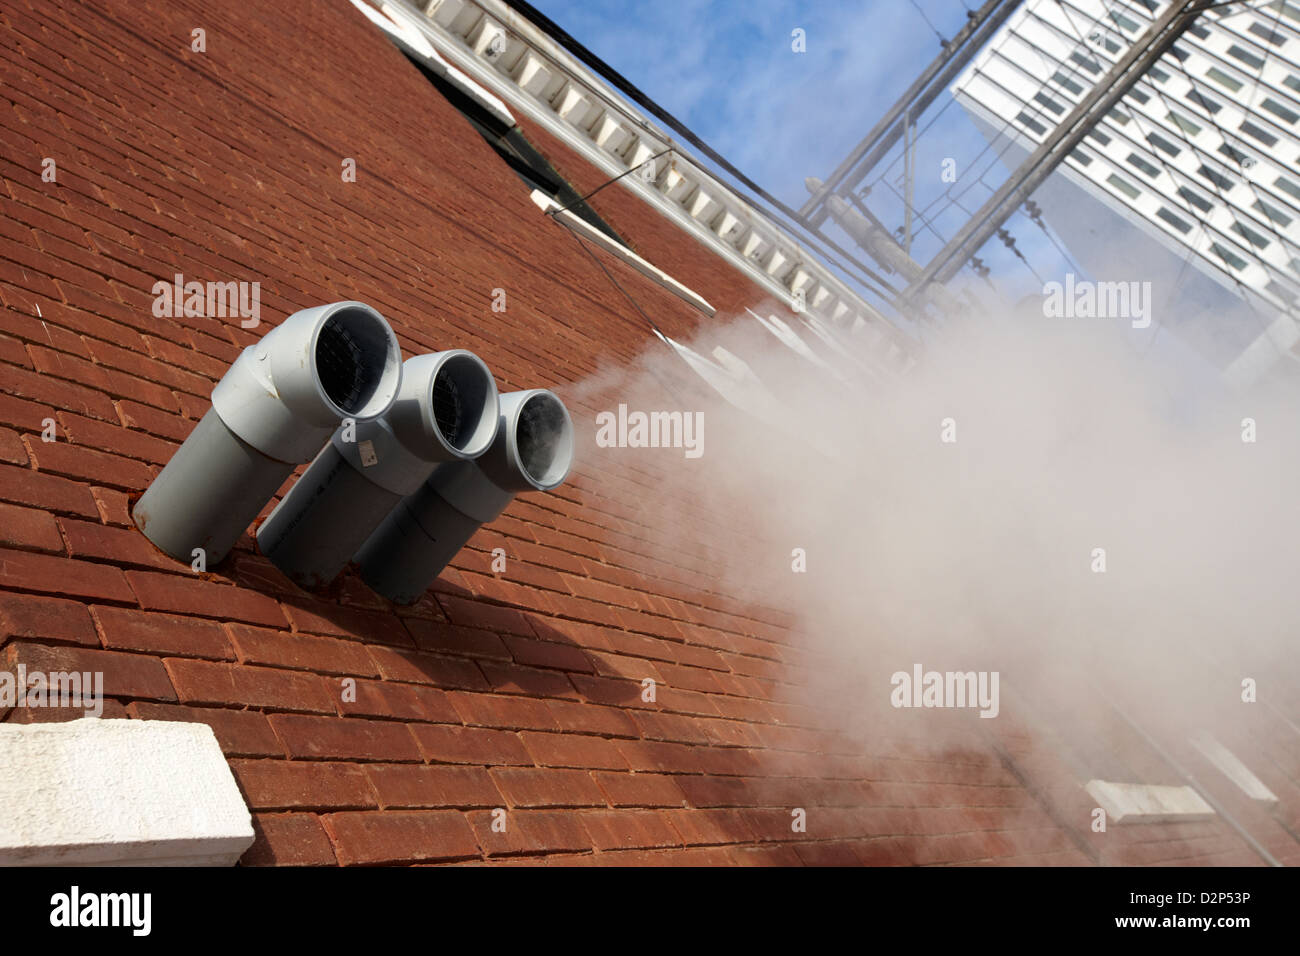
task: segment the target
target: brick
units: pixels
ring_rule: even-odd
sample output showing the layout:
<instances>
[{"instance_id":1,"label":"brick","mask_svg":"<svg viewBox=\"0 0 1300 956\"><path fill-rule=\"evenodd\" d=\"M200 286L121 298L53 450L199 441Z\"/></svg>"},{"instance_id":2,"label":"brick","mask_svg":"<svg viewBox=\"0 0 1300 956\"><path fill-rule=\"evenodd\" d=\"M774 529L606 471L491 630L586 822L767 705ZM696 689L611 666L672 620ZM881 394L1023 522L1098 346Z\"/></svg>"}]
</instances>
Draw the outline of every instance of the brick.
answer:
<instances>
[{"instance_id":1,"label":"brick","mask_svg":"<svg viewBox=\"0 0 1300 956\"><path fill-rule=\"evenodd\" d=\"M82 484L55 476L6 465L0 465L0 500L35 506L53 511L96 517L99 511L88 489Z\"/></svg>"},{"instance_id":2,"label":"brick","mask_svg":"<svg viewBox=\"0 0 1300 956\"><path fill-rule=\"evenodd\" d=\"M860 865L858 857L852 845L847 843L809 843L794 846L795 851L805 866L824 866L855 867Z\"/></svg>"},{"instance_id":3,"label":"brick","mask_svg":"<svg viewBox=\"0 0 1300 956\"><path fill-rule=\"evenodd\" d=\"M509 765L532 765L532 760L517 734L508 731L448 725L417 725L410 728L418 743L425 760L431 763L464 763L490 766Z\"/></svg>"},{"instance_id":4,"label":"brick","mask_svg":"<svg viewBox=\"0 0 1300 956\"><path fill-rule=\"evenodd\" d=\"M134 526L129 513L129 498L125 493L112 489L92 487L91 492L97 507L102 523L115 526L129 528Z\"/></svg>"},{"instance_id":5,"label":"brick","mask_svg":"<svg viewBox=\"0 0 1300 956\"><path fill-rule=\"evenodd\" d=\"M369 651L384 678L388 680L425 684L452 689L487 690L488 684L479 669L473 662L381 646L370 646Z\"/></svg>"},{"instance_id":6,"label":"brick","mask_svg":"<svg viewBox=\"0 0 1300 956\"><path fill-rule=\"evenodd\" d=\"M303 600L285 604L284 611L295 631L354 639L411 648L413 642L399 618L390 613L379 613L342 606Z\"/></svg>"},{"instance_id":7,"label":"brick","mask_svg":"<svg viewBox=\"0 0 1300 956\"><path fill-rule=\"evenodd\" d=\"M154 472L148 464L63 441L48 442L29 436L25 440L32 465L36 470L135 492L142 491L151 483Z\"/></svg>"},{"instance_id":8,"label":"brick","mask_svg":"<svg viewBox=\"0 0 1300 956\"><path fill-rule=\"evenodd\" d=\"M708 733L701 727L697 718L677 714L663 713L647 710L633 711L630 716L638 728L640 736L648 740L655 740L694 744L705 744L711 742Z\"/></svg>"},{"instance_id":9,"label":"brick","mask_svg":"<svg viewBox=\"0 0 1300 956\"><path fill-rule=\"evenodd\" d=\"M427 686L360 679L348 689L355 690L355 700L345 700L342 691L342 678L333 678L326 681L333 687L339 712L348 716L371 716L413 721L441 723L451 722L458 723L460 718L443 690Z\"/></svg>"},{"instance_id":10,"label":"brick","mask_svg":"<svg viewBox=\"0 0 1300 956\"><path fill-rule=\"evenodd\" d=\"M0 645L12 639L33 639L45 642L78 644L86 646L99 647L100 641L91 617L85 606L79 602L58 598L0 592Z\"/></svg>"},{"instance_id":11,"label":"brick","mask_svg":"<svg viewBox=\"0 0 1300 956\"><path fill-rule=\"evenodd\" d=\"M48 512L0 503L0 547L62 554L64 550L63 540L54 518Z\"/></svg>"},{"instance_id":12,"label":"brick","mask_svg":"<svg viewBox=\"0 0 1300 956\"><path fill-rule=\"evenodd\" d=\"M195 423L173 413L165 412L151 406L128 400L121 400L116 403L119 417L123 425L178 443L184 441L195 427Z\"/></svg>"},{"instance_id":13,"label":"brick","mask_svg":"<svg viewBox=\"0 0 1300 956\"><path fill-rule=\"evenodd\" d=\"M66 518L60 518L59 525L67 542L68 553L73 557L95 559L117 564L156 568L176 568L178 563L163 553L135 528L113 528L99 523Z\"/></svg>"},{"instance_id":14,"label":"brick","mask_svg":"<svg viewBox=\"0 0 1300 956\"><path fill-rule=\"evenodd\" d=\"M466 725L518 729L558 730L558 725L544 702L529 699L497 695L450 692L452 703Z\"/></svg>"},{"instance_id":15,"label":"brick","mask_svg":"<svg viewBox=\"0 0 1300 956\"><path fill-rule=\"evenodd\" d=\"M400 765L368 765L365 770L383 808L457 808L498 807L504 805L504 799L486 770L481 768L446 765L434 766Z\"/></svg>"},{"instance_id":16,"label":"brick","mask_svg":"<svg viewBox=\"0 0 1300 956\"><path fill-rule=\"evenodd\" d=\"M246 663L267 665L290 669L309 670L317 673L365 677L378 677L378 669L362 644L331 638L310 636L260 628L239 624L229 624L227 629L241 660Z\"/></svg>"},{"instance_id":17,"label":"brick","mask_svg":"<svg viewBox=\"0 0 1300 956\"><path fill-rule=\"evenodd\" d=\"M580 695L588 701L617 707L656 708L657 704L641 700L643 688L639 681L594 677L571 673L570 678Z\"/></svg>"},{"instance_id":18,"label":"brick","mask_svg":"<svg viewBox=\"0 0 1300 956\"><path fill-rule=\"evenodd\" d=\"M705 769L703 757L706 748L672 743L642 740L638 741L615 741L616 745L622 753L633 770L678 773L703 773Z\"/></svg>"},{"instance_id":19,"label":"brick","mask_svg":"<svg viewBox=\"0 0 1300 956\"><path fill-rule=\"evenodd\" d=\"M110 398L101 392L43 374L0 364L0 391L8 395L31 402L67 410L108 421L115 421L117 417ZM38 432L41 426L37 424L32 428Z\"/></svg>"},{"instance_id":20,"label":"brick","mask_svg":"<svg viewBox=\"0 0 1300 956\"><path fill-rule=\"evenodd\" d=\"M588 812L580 815L580 822L589 833L593 846L600 850L681 846L681 840L663 812L654 810L610 810Z\"/></svg>"},{"instance_id":21,"label":"brick","mask_svg":"<svg viewBox=\"0 0 1300 956\"><path fill-rule=\"evenodd\" d=\"M50 405L26 401L8 394L0 393L0 424L6 425L25 433L40 433L44 427L45 419L54 419L55 411ZM25 463L26 451L24 447L23 451Z\"/></svg>"},{"instance_id":22,"label":"brick","mask_svg":"<svg viewBox=\"0 0 1300 956\"><path fill-rule=\"evenodd\" d=\"M521 667L494 661L483 661L479 666L488 683L494 691L511 694L520 694L531 697L549 697L574 698L578 696L564 672Z\"/></svg>"},{"instance_id":23,"label":"brick","mask_svg":"<svg viewBox=\"0 0 1300 956\"><path fill-rule=\"evenodd\" d=\"M291 757L305 759L330 759L387 762L419 762L422 756L407 726L391 722L358 718L336 718L280 714L273 714L269 718L273 728L285 745Z\"/></svg>"},{"instance_id":24,"label":"brick","mask_svg":"<svg viewBox=\"0 0 1300 956\"><path fill-rule=\"evenodd\" d=\"M489 604L485 602L468 600L444 594L438 594L438 601L450 621L455 624L530 637L535 635L524 614L513 608Z\"/></svg>"},{"instance_id":25,"label":"brick","mask_svg":"<svg viewBox=\"0 0 1300 956\"><path fill-rule=\"evenodd\" d=\"M507 812L504 831L493 828L494 816L490 811L480 811L467 814L480 845L488 855L555 853L582 851L590 849L590 839L575 813L567 811L527 810L512 810Z\"/></svg>"},{"instance_id":26,"label":"brick","mask_svg":"<svg viewBox=\"0 0 1300 956\"><path fill-rule=\"evenodd\" d=\"M28 670L48 673L56 671L103 673L103 697L176 701L176 694L161 663L156 659L143 655L112 652L69 645L38 645L22 642L11 642L5 649L5 660L8 670L24 663Z\"/></svg>"},{"instance_id":27,"label":"brick","mask_svg":"<svg viewBox=\"0 0 1300 956\"><path fill-rule=\"evenodd\" d=\"M630 773L596 772L593 777L604 792L610 805L616 807L681 807L685 802L685 798L675 778L671 776L648 773Z\"/></svg>"},{"instance_id":28,"label":"brick","mask_svg":"<svg viewBox=\"0 0 1300 956\"><path fill-rule=\"evenodd\" d=\"M91 610L103 639L103 645L110 649L146 652L164 655L234 660L233 649L222 627L215 623L196 619L107 606L94 606Z\"/></svg>"},{"instance_id":29,"label":"brick","mask_svg":"<svg viewBox=\"0 0 1300 956\"><path fill-rule=\"evenodd\" d=\"M287 810L372 808L377 806L376 796L363 769L353 764L310 761L301 762L278 759L230 760L231 769L251 809L258 810Z\"/></svg>"},{"instance_id":30,"label":"brick","mask_svg":"<svg viewBox=\"0 0 1300 956\"><path fill-rule=\"evenodd\" d=\"M617 708L559 700L549 700L545 703L559 727L565 731L613 737L639 737L640 733L636 725L629 716Z\"/></svg>"},{"instance_id":31,"label":"brick","mask_svg":"<svg viewBox=\"0 0 1300 956\"><path fill-rule=\"evenodd\" d=\"M327 835L318 818L311 813L295 813L275 814L253 813L254 842L239 860L242 866L329 866L337 863Z\"/></svg>"},{"instance_id":32,"label":"brick","mask_svg":"<svg viewBox=\"0 0 1300 956\"><path fill-rule=\"evenodd\" d=\"M502 660L511 660L511 655L500 637L489 631L454 625L445 622L408 618L404 622L419 649L436 653Z\"/></svg>"},{"instance_id":33,"label":"brick","mask_svg":"<svg viewBox=\"0 0 1300 956\"><path fill-rule=\"evenodd\" d=\"M179 446L175 443L156 438L115 425L61 411L58 416L63 437L75 444L159 465L165 465Z\"/></svg>"},{"instance_id":34,"label":"brick","mask_svg":"<svg viewBox=\"0 0 1300 956\"><path fill-rule=\"evenodd\" d=\"M551 734L524 732L519 735L537 766L603 769L628 769L627 761L613 742L600 737L571 734Z\"/></svg>"},{"instance_id":35,"label":"brick","mask_svg":"<svg viewBox=\"0 0 1300 956\"><path fill-rule=\"evenodd\" d=\"M757 838L741 811L726 809L679 809L667 811L667 819L686 845L722 844L754 842ZM784 821L787 826L792 819L787 812Z\"/></svg>"},{"instance_id":36,"label":"brick","mask_svg":"<svg viewBox=\"0 0 1300 956\"><path fill-rule=\"evenodd\" d=\"M138 571L128 571L125 576L142 608L238 621L284 628L286 621L277 602L266 596L243 588L226 586L181 575Z\"/></svg>"},{"instance_id":37,"label":"brick","mask_svg":"<svg viewBox=\"0 0 1300 956\"><path fill-rule=\"evenodd\" d=\"M259 712L221 708L204 708L136 701L130 704L127 709L130 715L138 719L149 719L203 723L211 727L226 757L284 756L283 748L275 736L265 715Z\"/></svg>"},{"instance_id":38,"label":"brick","mask_svg":"<svg viewBox=\"0 0 1300 956\"><path fill-rule=\"evenodd\" d=\"M218 662L168 657L164 663L182 703L219 704L322 713L336 713L332 696L326 689L323 679L315 675L269 668L254 667Z\"/></svg>"},{"instance_id":39,"label":"brick","mask_svg":"<svg viewBox=\"0 0 1300 956\"><path fill-rule=\"evenodd\" d=\"M469 858L479 856L479 847L465 816L458 811L388 811L384 812L350 812L329 814L322 817L322 822L334 845L336 856L342 865L406 863Z\"/></svg>"},{"instance_id":40,"label":"brick","mask_svg":"<svg viewBox=\"0 0 1300 956\"><path fill-rule=\"evenodd\" d=\"M17 432L8 428L0 428L0 462L26 466L29 460L25 446Z\"/></svg>"},{"instance_id":41,"label":"brick","mask_svg":"<svg viewBox=\"0 0 1300 956\"><path fill-rule=\"evenodd\" d=\"M520 768L498 768L490 771L495 782L512 807L585 807L606 805L605 797L589 773L579 770Z\"/></svg>"},{"instance_id":42,"label":"brick","mask_svg":"<svg viewBox=\"0 0 1300 956\"><path fill-rule=\"evenodd\" d=\"M515 661L521 665L544 668L551 668L588 673L595 673L596 669L594 662L583 649L570 645L528 639L507 635L504 640Z\"/></svg>"},{"instance_id":43,"label":"brick","mask_svg":"<svg viewBox=\"0 0 1300 956\"><path fill-rule=\"evenodd\" d=\"M7 550L0 550L0 589L22 590L82 597L98 600L128 602L134 599L122 571L114 567L47 555Z\"/></svg>"}]
</instances>

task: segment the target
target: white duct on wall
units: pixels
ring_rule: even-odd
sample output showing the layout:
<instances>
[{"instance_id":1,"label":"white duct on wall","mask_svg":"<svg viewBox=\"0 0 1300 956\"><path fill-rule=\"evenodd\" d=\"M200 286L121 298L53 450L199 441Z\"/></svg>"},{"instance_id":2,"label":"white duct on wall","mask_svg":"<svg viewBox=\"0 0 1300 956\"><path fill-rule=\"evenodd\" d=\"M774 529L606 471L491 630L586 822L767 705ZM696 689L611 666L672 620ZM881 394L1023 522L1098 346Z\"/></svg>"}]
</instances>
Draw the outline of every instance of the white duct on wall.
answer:
<instances>
[{"instance_id":1,"label":"white duct on wall","mask_svg":"<svg viewBox=\"0 0 1300 956\"><path fill-rule=\"evenodd\" d=\"M355 426L354 434L340 426L303 475L257 531L259 549L296 583L309 588L329 584L344 568L364 542L404 496L415 493L439 463L476 458L487 450L498 433L499 398L490 370L476 355L462 349L409 358L403 366L402 385L396 401L384 417Z\"/></svg>"},{"instance_id":2,"label":"white duct on wall","mask_svg":"<svg viewBox=\"0 0 1300 956\"><path fill-rule=\"evenodd\" d=\"M297 465L309 460L343 418L364 422L385 414L396 398L401 380L400 348L391 327L379 313L361 302L347 301L301 310L243 351L213 390L211 408L132 509L134 523L156 546L178 561L191 562L200 549L206 566L220 562Z\"/></svg>"},{"instance_id":3,"label":"white duct on wall","mask_svg":"<svg viewBox=\"0 0 1300 956\"><path fill-rule=\"evenodd\" d=\"M439 466L417 491L400 502L358 551L355 560L365 581L376 592L400 604L413 604L480 526L497 518L517 493L535 490L548 491L562 484L571 469L575 444L572 420L560 399L547 389L531 389L500 396L500 427L490 449L476 460L455 462Z\"/></svg>"}]
</instances>

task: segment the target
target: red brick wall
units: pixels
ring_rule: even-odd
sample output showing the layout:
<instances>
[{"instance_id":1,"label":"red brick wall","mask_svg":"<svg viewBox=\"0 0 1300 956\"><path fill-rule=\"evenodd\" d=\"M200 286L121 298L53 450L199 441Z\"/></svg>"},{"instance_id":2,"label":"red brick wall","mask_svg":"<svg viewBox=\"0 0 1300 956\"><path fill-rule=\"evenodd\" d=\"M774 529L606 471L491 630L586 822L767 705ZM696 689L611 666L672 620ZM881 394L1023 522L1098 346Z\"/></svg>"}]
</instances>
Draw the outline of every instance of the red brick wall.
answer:
<instances>
[{"instance_id":1,"label":"red brick wall","mask_svg":"<svg viewBox=\"0 0 1300 956\"><path fill-rule=\"evenodd\" d=\"M580 382L602 365L630 361L652 341L647 327L567 232L540 216L520 182L434 89L347 4L120 2L93 4L16 0L0 11L0 203L0 651L6 666L104 671L109 717L205 721L212 726L254 814L258 838L245 864L335 864L552 858L568 862L821 863L1088 862L1064 831L982 737L945 751L884 731L867 742L827 729L783 692L823 664L800 651L789 613L711 589L706 545L671 556L647 552L636 494L653 472L602 473L583 464L557 494L521 498L462 553L418 606L397 610L348 575L326 596L298 591L244 539L230 561L200 576L160 555L131 525L126 511L207 409L211 387L242 348L258 337L231 320L154 318L151 287L160 278L261 281L264 322L317 303L354 298L376 306L396 327L405 352L466 346L484 357L503 389ZM616 186L597 196L596 208L647 257L729 313L765 300L763 291ZM701 318L673 296L606 260L668 335L688 337ZM582 192L603 178L539 129L526 132ZM791 808L808 810L808 833L791 833ZM7 720L75 717L19 708ZM507 573L489 572L493 547L508 552ZM58 183L41 182L42 157L56 159ZM357 183L341 182L342 158L357 159ZM190 31L206 29L207 53L190 52ZM1030 735L1007 732L1013 750L1032 752ZM643 677L659 684L655 703L640 700ZM490 311L494 288L508 292L507 312ZM357 680L357 702L340 699L345 677ZM44 419L58 422L57 442L40 440ZM508 810L506 833L491 828L494 808Z\"/></svg>"}]
</instances>

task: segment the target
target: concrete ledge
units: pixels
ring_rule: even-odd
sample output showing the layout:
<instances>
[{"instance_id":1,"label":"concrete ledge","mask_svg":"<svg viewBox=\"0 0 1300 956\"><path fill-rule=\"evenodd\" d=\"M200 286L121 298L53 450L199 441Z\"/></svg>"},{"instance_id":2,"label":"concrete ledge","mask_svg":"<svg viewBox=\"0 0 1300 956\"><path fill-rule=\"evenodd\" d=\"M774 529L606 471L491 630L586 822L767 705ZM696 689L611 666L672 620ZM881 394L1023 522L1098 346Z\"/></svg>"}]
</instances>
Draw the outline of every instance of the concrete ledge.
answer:
<instances>
[{"instance_id":1,"label":"concrete ledge","mask_svg":"<svg viewBox=\"0 0 1300 956\"><path fill-rule=\"evenodd\" d=\"M1277 804L1278 797L1233 753L1206 731L1191 738L1191 742L1204 757L1248 796L1252 799L1267 804Z\"/></svg>"},{"instance_id":2,"label":"concrete ledge","mask_svg":"<svg viewBox=\"0 0 1300 956\"><path fill-rule=\"evenodd\" d=\"M1093 779L1084 788L1106 812L1109 823L1131 823L1192 822L1208 820L1215 818L1215 811L1193 788L1186 786L1170 786L1107 782Z\"/></svg>"},{"instance_id":3,"label":"concrete ledge","mask_svg":"<svg viewBox=\"0 0 1300 956\"><path fill-rule=\"evenodd\" d=\"M158 721L85 719L63 723L0 726L0 865L233 865L254 840L251 817L211 728L204 724Z\"/></svg>"}]
</instances>

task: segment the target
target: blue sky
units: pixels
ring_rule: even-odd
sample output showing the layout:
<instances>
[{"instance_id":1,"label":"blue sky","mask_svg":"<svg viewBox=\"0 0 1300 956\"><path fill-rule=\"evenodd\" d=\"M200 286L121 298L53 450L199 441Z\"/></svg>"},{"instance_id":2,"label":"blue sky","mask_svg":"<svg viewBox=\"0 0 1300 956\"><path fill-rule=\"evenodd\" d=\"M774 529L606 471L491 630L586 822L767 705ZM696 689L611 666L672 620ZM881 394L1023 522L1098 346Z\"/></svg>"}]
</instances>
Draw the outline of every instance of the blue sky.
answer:
<instances>
[{"instance_id":1,"label":"blue sky","mask_svg":"<svg viewBox=\"0 0 1300 956\"><path fill-rule=\"evenodd\" d=\"M539 9L630 80L768 191L796 209L806 199L805 176L826 177L941 49L935 29L947 39L966 23L966 11L974 0L832 0L620 0L532 0ZM1006 176L1005 169L958 104L945 92L921 122L935 121L918 142L916 193L918 209L934 202L935 226L947 239L967 218L959 207L946 202L940 174L944 159L954 158L959 181L951 189L965 209L974 211ZM1010 254L996 239L981 252L999 289L1014 301L1071 268L1039 229L1019 214L1008 225L1034 272ZM877 180L867 204L889 226L901 225L902 164L897 150L867 181ZM942 244L932 233L919 233L913 254L923 262ZM792 52L792 30L805 30L806 53ZM846 248L852 242L837 231L830 233Z\"/></svg>"}]
</instances>

